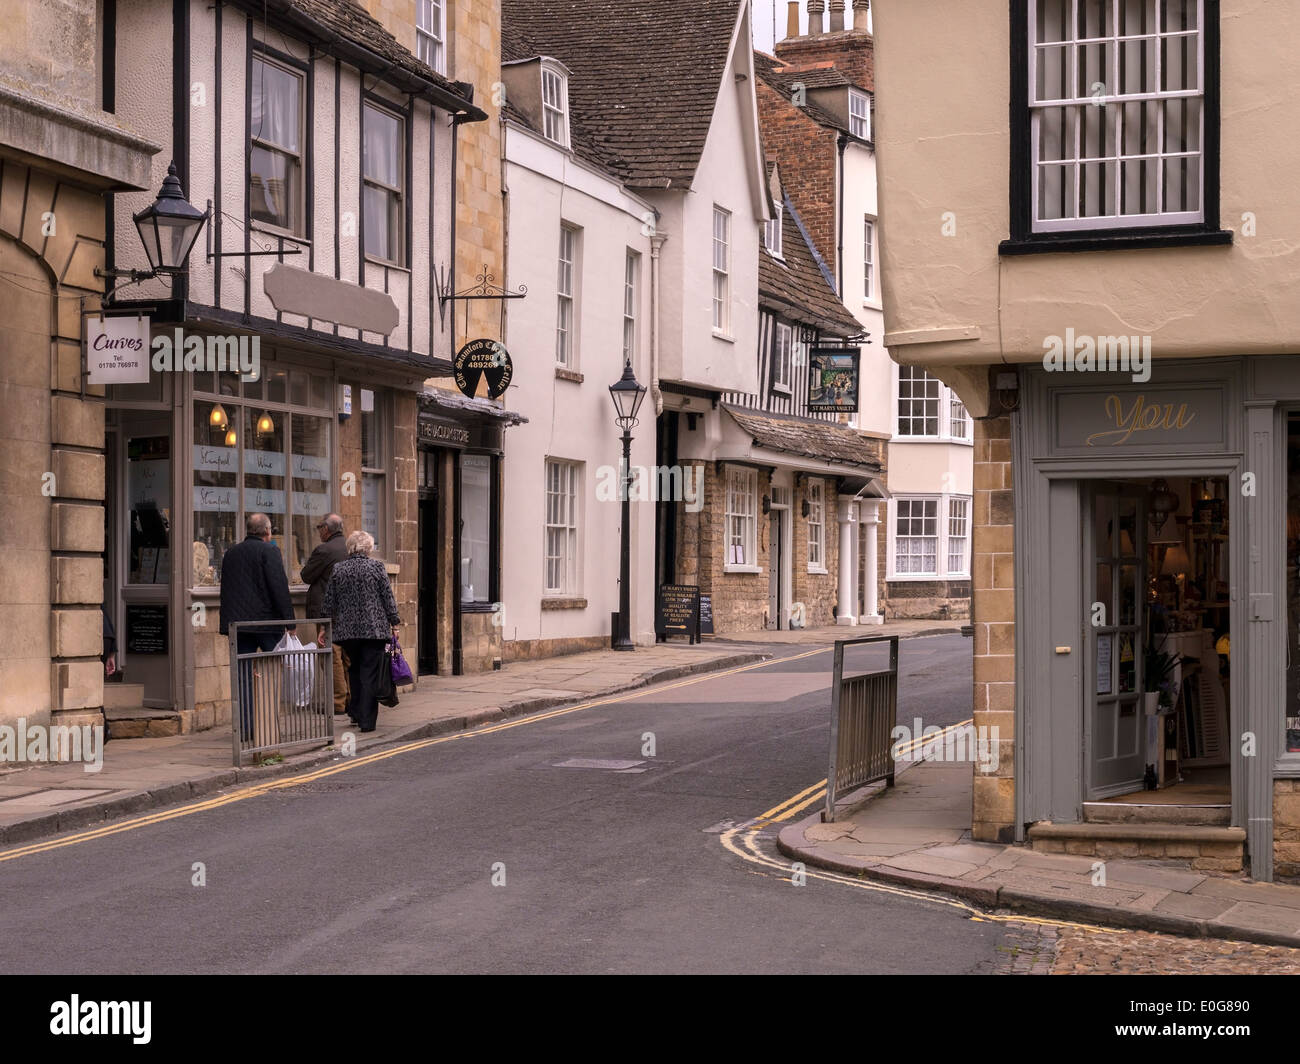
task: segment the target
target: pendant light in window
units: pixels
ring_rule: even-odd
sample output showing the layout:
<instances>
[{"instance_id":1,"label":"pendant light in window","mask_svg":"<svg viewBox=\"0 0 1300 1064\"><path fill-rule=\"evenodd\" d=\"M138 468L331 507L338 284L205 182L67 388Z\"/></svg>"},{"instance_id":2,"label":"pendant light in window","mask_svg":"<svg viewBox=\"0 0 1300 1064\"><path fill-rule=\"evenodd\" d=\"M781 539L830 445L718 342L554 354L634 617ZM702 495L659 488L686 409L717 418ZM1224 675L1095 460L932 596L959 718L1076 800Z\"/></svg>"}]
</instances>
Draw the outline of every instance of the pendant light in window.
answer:
<instances>
[{"instance_id":1,"label":"pendant light in window","mask_svg":"<svg viewBox=\"0 0 1300 1064\"><path fill-rule=\"evenodd\" d=\"M218 401L213 407L210 413L209 423L212 428L224 430L228 427L229 422L227 414L221 404Z\"/></svg>"},{"instance_id":2,"label":"pendant light in window","mask_svg":"<svg viewBox=\"0 0 1300 1064\"><path fill-rule=\"evenodd\" d=\"M274 423L268 411L264 411L257 421L256 427L256 431L259 436L271 435L275 430Z\"/></svg>"},{"instance_id":3,"label":"pendant light in window","mask_svg":"<svg viewBox=\"0 0 1300 1064\"><path fill-rule=\"evenodd\" d=\"M237 443L237 435L234 427L232 425L228 430L225 437L225 445L229 447L234 447Z\"/></svg>"}]
</instances>

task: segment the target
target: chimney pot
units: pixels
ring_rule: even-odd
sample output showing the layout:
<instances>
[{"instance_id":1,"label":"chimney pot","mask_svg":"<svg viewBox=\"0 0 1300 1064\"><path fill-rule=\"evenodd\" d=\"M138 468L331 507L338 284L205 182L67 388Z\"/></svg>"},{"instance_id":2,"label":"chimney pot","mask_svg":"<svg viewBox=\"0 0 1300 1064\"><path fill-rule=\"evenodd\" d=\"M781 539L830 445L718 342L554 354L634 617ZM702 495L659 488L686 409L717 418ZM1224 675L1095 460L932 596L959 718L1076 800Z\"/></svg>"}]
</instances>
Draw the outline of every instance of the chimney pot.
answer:
<instances>
[{"instance_id":1,"label":"chimney pot","mask_svg":"<svg viewBox=\"0 0 1300 1064\"><path fill-rule=\"evenodd\" d=\"M786 37L792 39L800 36L800 31L799 0L789 0L788 4Z\"/></svg>"},{"instance_id":2,"label":"chimney pot","mask_svg":"<svg viewBox=\"0 0 1300 1064\"><path fill-rule=\"evenodd\" d=\"M845 27L845 0L830 0L830 15L829 28L830 32L844 31Z\"/></svg>"},{"instance_id":3,"label":"chimney pot","mask_svg":"<svg viewBox=\"0 0 1300 1064\"><path fill-rule=\"evenodd\" d=\"M870 4L870 0L853 0L853 27L855 30L868 31L868 21Z\"/></svg>"},{"instance_id":4,"label":"chimney pot","mask_svg":"<svg viewBox=\"0 0 1300 1064\"><path fill-rule=\"evenodd\" d=\"M823 17L825 9L825 0L808 0L808 15L809 23L808 36L814 36L821 35L824 31Z\"/></svg>"}]
</instances>

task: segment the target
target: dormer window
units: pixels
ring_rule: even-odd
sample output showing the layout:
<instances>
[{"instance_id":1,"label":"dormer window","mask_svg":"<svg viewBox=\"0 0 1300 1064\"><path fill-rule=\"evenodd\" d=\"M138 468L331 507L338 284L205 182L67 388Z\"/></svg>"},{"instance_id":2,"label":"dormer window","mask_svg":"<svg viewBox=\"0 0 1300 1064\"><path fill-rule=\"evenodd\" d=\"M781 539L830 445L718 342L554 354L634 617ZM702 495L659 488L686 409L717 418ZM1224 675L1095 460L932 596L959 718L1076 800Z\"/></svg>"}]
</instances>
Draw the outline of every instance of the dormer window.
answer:
<instances>
[{"instance_id":1,"label":"dormer window","mask_svg":"<svg viewBox=\"0 0 1300 1064\"><path fill-rule=\"evenodd\" d=\"M871 140L870 119L870 112L871 98L869 94L855 89L849 89L849 113L850 133L855 137L865 140Z\"/></svg>"},{"instance_id":2,"label":"dormer window","mask_svg":"<svg viewBox=\"0 0 1300 1064\"><path fill-rule=\"evenodd\" d=\"M775 212L772 218L765 223L764 234L764 244L767 250L774 256L778 258L783 258L782 241L783 203L778 200L775 204Z\"/></svg>"},{"instance_id":3,"label":"dormer window","mask_svg":"<svg viewBox=\"0 0 1300 1064\"><path fill-rule=\"evenodd\" d=\"M419 59L440 73L445 74L445 0L417 0L417 24L416 29L417 55Z\"/></svg>"},{"instance_id":4,"label":"dormer window","mask_svg":"<svg viewBox=\"0 0 1300 1064\"><path fill-rule=\"evenodd\" d=\"M543 132L546 138L563 147L569 147L569 140L567 116L567 83L565 75L560 69L547 65L542 66Z\"/></svg>"}]
</instances>

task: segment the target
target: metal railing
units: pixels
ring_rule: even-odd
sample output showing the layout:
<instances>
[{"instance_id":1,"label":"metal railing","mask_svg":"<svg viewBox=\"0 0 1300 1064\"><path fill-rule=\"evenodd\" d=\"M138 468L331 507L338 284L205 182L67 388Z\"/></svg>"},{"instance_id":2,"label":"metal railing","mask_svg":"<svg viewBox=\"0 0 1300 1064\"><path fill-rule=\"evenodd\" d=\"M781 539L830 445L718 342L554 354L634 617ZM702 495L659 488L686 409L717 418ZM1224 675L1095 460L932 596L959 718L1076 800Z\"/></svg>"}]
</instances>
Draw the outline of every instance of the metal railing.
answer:
<instances>
[{"instance_id":1,"label":"metal railing","mask_svg":"<svg viewBox=\"0 0 1300 1064\"><path fill-rule=\"evenodd\" d=\"M239 767L246 756L277 752L296 747L332 744L334 735L332 623L328 618L284 621L251 621L230 623L229 634L232 749L233 766ZM240 628L264 634L278 626L303 627L314 633L310 641L304 641L301 648L240 653L237 646ZM318 625L325 630L325 646L320 645L314 640Z\"/></svg>"},{"instance_id":2,"label":"metal railing","mask_svg":"<svg viewBox=\"0 0 1300 1064\"><path fill-rule=\"evenodd\" d=\"M835 641L834 655L830 741L830 758L822 822L834 822L837 798L874 781L885 780L888 787L895 785L895 767L891 738L896 723L898 679L898 636L873 636ZM844 677L844 647L886 641L890 644L888 669Z\"/></svg>"}]
</instances>

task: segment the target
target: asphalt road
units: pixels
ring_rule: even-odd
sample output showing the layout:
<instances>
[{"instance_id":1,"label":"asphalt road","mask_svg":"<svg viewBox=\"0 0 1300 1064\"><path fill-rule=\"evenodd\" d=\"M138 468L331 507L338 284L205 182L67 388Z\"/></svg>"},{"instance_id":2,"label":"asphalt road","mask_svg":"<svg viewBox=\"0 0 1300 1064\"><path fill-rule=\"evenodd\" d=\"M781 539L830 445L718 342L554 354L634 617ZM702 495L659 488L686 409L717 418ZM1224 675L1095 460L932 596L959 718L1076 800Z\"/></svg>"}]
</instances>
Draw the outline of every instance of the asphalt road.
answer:
<instances>
[{"instance_id":1,"label":"asphalt road","mask_svg":"<svg viewBox=\"0 0 1300 1064\"><path fill-rule=\"evenodd\" d=\"M778 869L724 848L724 832L805 790L825 776L830 655L795 646L773 648L783 658L759 668L677 682L576 712L555 713L407 751L317 780L142 828L0 863L0 971L11 973L663 972L958 973L991 969L1004 930L940 904L810 878L798 887L768 838L759 849ZM899 718L945 725L968 717L971 643L956 635L904 641ZM849 658L855 668L879 659L884 649L864 648ZM193 885L200 862L206 885ZM643 755L651 732L655 756Z\"/></svg>"}]
</instances>

